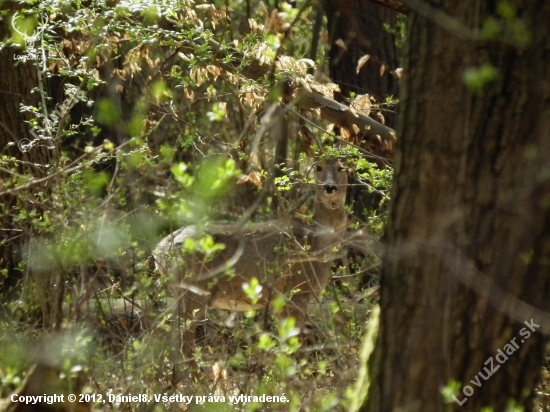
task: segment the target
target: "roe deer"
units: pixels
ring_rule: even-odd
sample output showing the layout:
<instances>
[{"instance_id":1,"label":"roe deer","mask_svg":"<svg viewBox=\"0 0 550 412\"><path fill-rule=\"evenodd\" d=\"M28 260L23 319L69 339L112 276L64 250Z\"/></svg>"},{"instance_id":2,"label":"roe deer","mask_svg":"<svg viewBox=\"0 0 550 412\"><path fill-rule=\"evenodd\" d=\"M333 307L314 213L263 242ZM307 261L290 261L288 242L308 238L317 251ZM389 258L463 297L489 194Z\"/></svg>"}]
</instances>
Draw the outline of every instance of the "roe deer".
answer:
<instances>
[{"instance_id":1,"label":"roe deer","mask_svg":"<svg viewBox=\"0 0 550 412\"><path fill-rule=\"evenodd\" d=\"M295 317L299 325L303 323L309 301L326 287L329 281L332 262L338 253L347 225L347 215L344 207L347 187L347 173L337 159L316 165L316 196L313 223L307 224L296 219L283 219L240 226L234 225L206 225L202 232L194 225L181 228L166 237L158 244L153 253L157 270L172 277L171 291L176 299L180 313L188 320L204 319L206 309L213 308L242 311L264 307L272 298L284 294L290 297L290 302L286 304L284 315ZM209 260L199 253L185 254L183 248L187 239L199 239L204 235L210 235L216 243L225 245L224 249L218 252ZM252 278L257 278L263 288L261 297L256 303L252 303L243 289L243 283L250 283ZM183 338L184 354L191 357L195 343L194 330L195 324L191 322L191 327Z\"/></svg>"}]
</instances>

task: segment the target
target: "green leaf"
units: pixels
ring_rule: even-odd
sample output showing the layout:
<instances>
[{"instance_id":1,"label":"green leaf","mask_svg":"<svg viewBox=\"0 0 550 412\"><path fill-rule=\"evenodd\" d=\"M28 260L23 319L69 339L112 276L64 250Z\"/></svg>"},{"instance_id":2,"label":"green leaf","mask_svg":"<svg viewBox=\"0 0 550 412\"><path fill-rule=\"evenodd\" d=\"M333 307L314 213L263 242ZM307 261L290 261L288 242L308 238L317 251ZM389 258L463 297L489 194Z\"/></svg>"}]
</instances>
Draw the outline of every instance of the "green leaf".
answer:
<instances>
[{"instance_id":1,"label":"green leaf","mask_svg":"<svg viewBox=\"0 0 550 412\"><path fill-rule=\"evenodd\" d=\"M271 338L268 334L264 333L260 337L257 347L262 350L268 351L275 347L277 345L276 341Z\"/></svg>"},{"instance_id":2,"label":"green leaf","mask_svg":"<svg viewBox=\"0 0 550 412\"><path fill-rule=\"evenodd\" d=\"M106 98L104 98L98 101L97 122L104 125L109 126L114 124L121 119L122 113L120 107L111 100Z\"/></svg>"},{"instance_id":3,"label":"green leaf","mask_svg":"<svg viewBox=\"0 0 550 412\"><path fill-rule=\"evenodd\" d=\"M463 76L463 80L466 86L475 94L480 94L487 86L496 81L499 77L499 73L497 69L493 66L489 64L486 64L478 68L472 68L466 69Z\"/></svg>"}]
</instances>

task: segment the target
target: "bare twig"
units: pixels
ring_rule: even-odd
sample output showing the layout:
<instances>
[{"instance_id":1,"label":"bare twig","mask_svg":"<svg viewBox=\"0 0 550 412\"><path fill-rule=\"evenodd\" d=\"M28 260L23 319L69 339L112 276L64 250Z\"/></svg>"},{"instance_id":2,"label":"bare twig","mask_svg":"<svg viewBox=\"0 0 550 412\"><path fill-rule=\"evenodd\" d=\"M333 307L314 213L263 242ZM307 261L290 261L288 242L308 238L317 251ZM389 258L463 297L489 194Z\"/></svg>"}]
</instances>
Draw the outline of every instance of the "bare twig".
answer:
<instances>
[{"instance_id":1,"label":"bare twig","mask_svg":"<svg viewBox=\"0 0 550 412\"><path fill-rule=\"evenodd\" d=\"M373 2L378 4L382 6L393 10L403 14L408 14L409 10L409 7L403 3L405 2L394 0L372 0Z\"/></svg>"}]
</instances>

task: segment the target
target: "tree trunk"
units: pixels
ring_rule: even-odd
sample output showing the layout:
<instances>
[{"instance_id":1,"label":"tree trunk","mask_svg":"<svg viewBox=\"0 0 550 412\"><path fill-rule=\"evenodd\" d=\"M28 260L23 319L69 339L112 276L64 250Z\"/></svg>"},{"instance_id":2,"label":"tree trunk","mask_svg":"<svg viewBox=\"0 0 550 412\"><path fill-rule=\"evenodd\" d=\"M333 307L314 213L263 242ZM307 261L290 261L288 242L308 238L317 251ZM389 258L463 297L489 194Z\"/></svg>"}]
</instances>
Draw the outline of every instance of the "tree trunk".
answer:
<instances>
[{"instance_id":1,"label":"tree trunk","mask_svg":"<svg viewBox=\"0 0 550 412\"><path fill-rule=\"evenodd\" d=\"M377 98L382 103L388 95L398 96L398 81L389 72L399 66L398 54L393 35L384 29L384 23L395 27L397 12L366 0L325 0L330 42L330 77L340 86L342 98L349 98L351 92L358 94L369 94ZM366 63L357 75L356 69L360 58L367 54L371 56L371 60ZM395 116L385 111L384 116L388 126L394 128ZM381 77L380 70L382 63L389 67ZM338 40L342 41L346 48L342 48Z\"/></svg>"},{"instance_id":2,"label":"tree trunk","mask_svg":"<svg viewBox=\"0 0 550 412\"><path fill-rule=\"evenodd\" d=\"M27 151L22 151L19 146L21 142L30 142L34 140L34 136L30 132L30 127L24 120L30 120L29 114L20 113L20 105L38 105L39 94L30 92L38 86L37 76L38 72L34 62L28 61L17 64L13 54L25 54L24 50L5 47L0 50L0 150L1 156L7 156L1 163L2 169L0 173L0 193L5 190L5 182L12 178L12 173L23 175L32 175L36 177L43 177L47 171L46 167L50 160L48 150L44 145L36 145ZM7 268L10 275L20 261L19 247L28 234L19 226L13 224L13 218L19 213L17 208L25 208L29 210L40 207L39 199L33 199L32 191L27 193L24 200L15 193L0 194L0 269ZM11 37L11 32L9 27L11 16L15 10L14 2L6 2L2 5L4 10L12 10L0 22L0 40L4 41ZM0 290L5 279L0 275Z\"/></svg>"},{"instance_id":3,"label":"tree trunk","mask_svg":"<svg viewBox=\"0 0 550 412\"><path fill-rule=\"evenodd\" d=\"M472 40L472 33L491 17L497 17L496 3L467 0L432 1L427 2L469 29L454 30L454 35L435 18L411 10L409 17L409 42L401 91L402 103L392 202L386 234L386 250L381 281L380 324L373 355L368 362L370 386L361 411L480 411L484 406L503 412L511 401L531 411L535 388L540 375L545 346L544 330L549 332L548 308L550 241L550 77L550 2L540 0L524 2L510 1L521 20L513 19L506 24L515 25L524 22L532 39L523 49L500 41L486 42ZM478 94L473 94L461 80L467 67L479 67L490 63L498 70L499 78ZM461 383L455 399L446 406L440 390L453 381Z\"/></svg>"}]
</instances>

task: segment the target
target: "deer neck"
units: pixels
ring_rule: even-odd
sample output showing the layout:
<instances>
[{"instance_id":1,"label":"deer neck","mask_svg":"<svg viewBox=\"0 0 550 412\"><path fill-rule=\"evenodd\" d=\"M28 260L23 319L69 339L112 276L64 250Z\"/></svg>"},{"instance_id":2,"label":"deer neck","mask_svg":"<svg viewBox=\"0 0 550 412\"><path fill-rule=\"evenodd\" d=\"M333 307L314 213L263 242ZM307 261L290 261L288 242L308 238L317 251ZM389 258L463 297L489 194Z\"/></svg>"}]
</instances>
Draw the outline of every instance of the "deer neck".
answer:
<instances>
[{"instance_id":1,"label":"deer neck","mask_svg":"<svg viewBox=\"0 0 550 412\"><path fill-rule=\"evenodd\" d=\"M310 235L310 243L312 247L311 251L318 280L322 285L326 285L330 276L330 270L333 261L341 252L341 246L347 225L347 214L343 206L336 208L331 208L321 202L316 202L312 225Z\"/></svg>"},{"instance_id":2,"label":"deer neck","mask_svg":"<svg viewBox=\"0 0 550 412\"><path fill-rule=\"evenodd\" d=\"M343 236L347 227L347 214L345 208L342 206L335 208L331 208L322 202L316 202L315 209L315 213L313 218L315 229L318 233L316 237L324 238L328 241L332 241L334 243L339 243L343 238Z\"/></svg>"}]
</instances>

